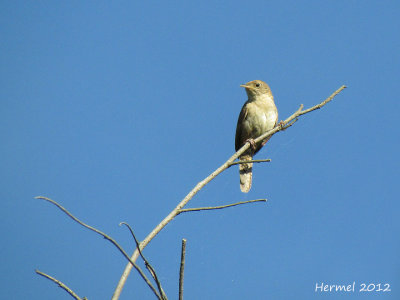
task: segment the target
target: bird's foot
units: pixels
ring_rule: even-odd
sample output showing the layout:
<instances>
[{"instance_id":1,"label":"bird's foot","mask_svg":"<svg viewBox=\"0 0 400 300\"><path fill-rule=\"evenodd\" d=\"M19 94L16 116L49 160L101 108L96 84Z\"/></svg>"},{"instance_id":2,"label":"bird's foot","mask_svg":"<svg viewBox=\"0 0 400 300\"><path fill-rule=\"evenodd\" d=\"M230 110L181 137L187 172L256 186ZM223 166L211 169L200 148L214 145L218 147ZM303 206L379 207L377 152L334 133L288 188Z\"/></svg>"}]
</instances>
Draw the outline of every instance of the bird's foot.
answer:
<instances>
[{"instance_id":1,"label":"bird's foot","mask_svg":"<svg viewBox=\"0 0 400 300\"><path fill-rule=\"evenodd\" d=\"M282 119L278 124L278 126L279 126L281 130L285 130L287 127L286 128L285 123Z\"/></svg>"},{"instance_id":2,"label":"bird's foot","mask_svg":"<svg viewBox=\"0 0 400 300\"><path fill-rule=\"evenodd\" d=\"M247 141L250 145L250 146L254 152L256 149L256 144L254 140L255 139L249 138L251 139L247 139L246 142L247 144Z\"/></svg>"}]
</instances>

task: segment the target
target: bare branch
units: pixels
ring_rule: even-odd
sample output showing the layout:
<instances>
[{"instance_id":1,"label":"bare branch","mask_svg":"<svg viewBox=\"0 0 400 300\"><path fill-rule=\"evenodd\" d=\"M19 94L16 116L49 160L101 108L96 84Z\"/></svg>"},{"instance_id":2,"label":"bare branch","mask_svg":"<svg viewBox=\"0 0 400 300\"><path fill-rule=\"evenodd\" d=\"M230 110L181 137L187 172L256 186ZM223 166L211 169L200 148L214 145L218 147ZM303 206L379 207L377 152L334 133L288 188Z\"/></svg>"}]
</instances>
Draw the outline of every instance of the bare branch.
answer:
<instances>
[{"instance_id":1,"label":"bare branch","mask_svg":"<svg viewBox=\"0 0 400 300\"><path fill-rule=\"evenodd\" d=\"M243 201L231 204L221 206L209 207L190 208L180 210L179 213L187 212L200 211L205 210L209 210L222 209L239 205L252 203L259 202L267 202L267 199L255 199L257 200L253 200Z\"/></svg>"},{"instance_id":2,"label":"bare branch","mask_svg":"<svg viewBox=\"0 0 400 300\"><path fill-rule=\"evenodd\" d=\"M181 209L207 184L226 169L230 167L231 163L235 161L239 157L250 147L250 143L246 143L224 163L207 177L196 185L181 201L149 234L140 244L140 249L142 249L171 221L179 214ZM256 143L269 137L279 131L281 131L293 125L292 120L296 119L300 116L314 110L319 109L329 102L347 86L343 85L330 96L322 102L304 111L303 110L303 105L292 115L273 129L266 132L253 141ZM132 268L132 264L128 264L125 269L113 294L112 300L116 300L119 299L123 287ZM135 262L139 255L137 248L132 255L131 260Z\"/></svg>"},{"instance_id":3,"label":"bare branch","mask_svg":"<svg viewBox=\"0 0 400 300\"><path fill-rule=\"evenodd\" d=\"M67 286L65 284L49 275L36 269L35 272L40 275L54 282L68 293L74 298L77 300L87 300L87 297L81 298L75 293Z\"/></svg>"},{"instance_id":4,"label":"bare branch","mask_svg":"<svg viewBox=\"0 0 400 300\"><path fill-rule=\"evenodd\" d=\"M142 258L144 262L146 267L149 271L156 283L161 296L162 296L163 300L167 300L167 297L163 289L162 290L161 282L160 282L154 269L147 260L142 253L141 249L140 251L139 243L131 227L128 223L124 222L122 222L118 225L125 225L129 230L132 236L133 237L140 255Z\"/></svg>"},{"instance_id":5,"label":"bare branch","mask_svg":"<svg viewBox=\"0 0 400 300\"><path fill-rule=\"evenodd\" d=\"M55 205L56 206L76 222L84 227L89 229L93 231L102 236L109 241L115 246L118 248L118 249L124 256L129 262L129 265L133 265L138 272L158 298L162 300L161 296L158 294L154 287L146 276L137 264L132 260L130 258L128 255L116 241L106 234L99 230L91 226L84 223L74 216L67 210L55 201L49 198L41 196L38 196L34 198L37 199L42 199L47 201Z\"/></svg>"},{"instance_id":6,"label":"bare branch","mask_svg":"<svg viewBox=\"0 0 400 300\"><path fill-rule=\"evenodd\" d=\"M186 248L186 239L182 239L181 256L180 270L179 277L179 300L183 300L183 295L184 277L185 258Z\"/></svg>"},{"instance_id":7,"label":"bare branch","mask_svg":"<svg viewBox=\"0 0 400 300\"><path fill-rule=\"evenodd\" d=\"M332 100L337 95L343 90L347 87L343 85L326 99L320 103L308 109L304 110L303 109L303 104L301 104L298 110L288 118L280 123L279 126L277 126L273 129L263 134L259 137L254 140L255 143L259 142L273 135L277 132L283 130L284 130L288 127L284 127L288 124L293 120L299 117L300 116L310 112L321 108ZM241 154L249 148L250 146L247 142L243 147L236 152Z\"/></svg>"},{"instance_id":8,"label":"bare branch","mask_svg":"<svg viewBox=\"0 0 400 300\"><path fill-rule=\"evenodd\" d=\"M271 162L271 159L263 159L259 160L253 160L241 161L237 161L230 163L229 167L233 166L234 165L240 164L251 163L258 163L267 162Z\"/></svg>"}]
</instances>

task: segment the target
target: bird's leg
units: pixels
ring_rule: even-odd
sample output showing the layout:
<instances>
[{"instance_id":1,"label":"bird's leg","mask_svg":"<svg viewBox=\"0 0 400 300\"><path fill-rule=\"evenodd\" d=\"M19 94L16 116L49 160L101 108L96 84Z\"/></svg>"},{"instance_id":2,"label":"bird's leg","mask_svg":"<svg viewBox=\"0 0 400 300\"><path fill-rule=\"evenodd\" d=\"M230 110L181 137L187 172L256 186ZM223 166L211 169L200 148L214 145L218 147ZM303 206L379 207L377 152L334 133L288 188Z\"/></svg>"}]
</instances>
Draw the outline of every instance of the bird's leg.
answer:
<instances>
[{"instance_id":1,"label":"bird's leg","mask_svg":"<svg viewBox=\"0 0 400 300\"><path fill-rule=\"evenodd\" d=\"M251 148L252 148L253 151L257 150L256 149L256 144L254 140L255 139L250 138L246 140L246 143L249 143Z\"/></svg>"}]
</instances>

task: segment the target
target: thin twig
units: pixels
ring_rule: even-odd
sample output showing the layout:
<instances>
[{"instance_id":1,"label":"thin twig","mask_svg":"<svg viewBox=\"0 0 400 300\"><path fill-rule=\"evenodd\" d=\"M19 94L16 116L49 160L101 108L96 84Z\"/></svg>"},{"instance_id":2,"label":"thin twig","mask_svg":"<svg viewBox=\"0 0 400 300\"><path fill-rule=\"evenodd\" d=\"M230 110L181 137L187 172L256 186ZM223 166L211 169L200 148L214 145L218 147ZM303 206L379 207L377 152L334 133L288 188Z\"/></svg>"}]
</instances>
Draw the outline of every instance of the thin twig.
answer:
<instances>
[{"instance_id":1,"label":"thin twig","mask_svg":"<svg viewBox=\"0 0 400 300\"><path fill-rule=\"evenodd\" d=\"M298 121L298 118L295 119L291 121L287 124L285 124L283 129L281 130L285 130L293 125Z\"/></svg>"},{"instance_id":2,"label":"thin twig","mask_svg":"<svg viewBox=\"0 0 400 300\"><path fill-rule=\"evenodd\" d=\"M131 227L128 223L124 222L122 222L118 225L125 225L129 230L131 234L134 239L135 243L140 255L144 262L146 267L149 271L156 283L161 296L162 296L163 300L167 300L167 297L161 285L161 282L160 282L154 269L148 261L144 256L141 250L140 251L139 243Z\"/></svg>"},{"instance_id":3,"label":"thin twig","mask_svg":"<svg viewBox=\"0 0 400 300\"><path fill-rule=\"evenodd\" d=\"M47 274L36 269L35 272L40 275L54 282L68 293L74 298L77 300L87 300L87 297L81 298L73 291L70 288L60 281Z\"/></svg>"},{"instance_id":4,"label":"thin twig","mask_svg":"<svg viewBox=\"0 0 400 300\"><path fill-rule=\"evenodd\" d=\"M142 249L172 220L178 215L180 211L202 188L230 166L230 164L243 154L250 147L250 143L246 143L242 147L225 162L207 177L196 185L181 201L147 236L140 244L140 248ZM330 96L322 102L304 111L303 110L303 105L293 114L273 129L266 132L253 141L256 143L269 137L275 134L275 133L286 129L285 124L290 125L293 120L304 114L320 108L329 102L347 86L343 85ZM131 264L127 264L123 273L113 294L112 300L116 300L119 299L123 287L132 268ZM137 248L131 256L132 261L136 261L139 255Z\"/></svg>"},{"instance_id":5,"label":"thin twig","mask_svg":"<svg viewBox=\"0 0 400 300\"><path fill-rule=\"evenodd\" d=\"M180 210L179 213L196 211L209 210L222 209L239 205L257 202L267 202L267 199L255 199L257 200L253 200L243 201L231 204L221 206L209 207L190 208Z\"/></svg>"},{"instance_id":6,"label":"thin twig","mask_svg":"<svg viewBox=\"0 0 400 300\"><path fill-rule=\"evenodd\" d=\"M130 266L132 264L138 272L158 298L162 300L161 296L159 295L154 287L146 276L140 268L128 255L116 241L106 234L99 230L91 226L84 223L74 216L67 210L55 201L49 198L41 196L38 196L34 198L37 199L42 199L47 201L55 205L56 206L76 222L84 227L89 229L93 231L102 236L109 241L115 246L118 248L118 249L124 256L129 262Z\"/></svg>"},{"instance_id":7,"label":"thin twig","mask_svg":"<svg viewBox=\"0 0 400 300\"><path fill-rule=\"evenodd\" d=\"M182 239L181 254L180 272L179 275L179 300L183 300L183 296L184 278L184 272L185 262L186 244L186 239Z\"/></svg>"},{"instance_id":8,"label":"thin twig","mask_svg":"<svg viewBox=\"0 0 400 300\"><path fill-rule=\"evenodd\" d=\"M252 163L258 163L267 162L271 162L271 159L262 159L260 160L253 160L241 161L237 161L230 163L229 167L235 165L239 164Z\"/></svg>"}]
</instances>

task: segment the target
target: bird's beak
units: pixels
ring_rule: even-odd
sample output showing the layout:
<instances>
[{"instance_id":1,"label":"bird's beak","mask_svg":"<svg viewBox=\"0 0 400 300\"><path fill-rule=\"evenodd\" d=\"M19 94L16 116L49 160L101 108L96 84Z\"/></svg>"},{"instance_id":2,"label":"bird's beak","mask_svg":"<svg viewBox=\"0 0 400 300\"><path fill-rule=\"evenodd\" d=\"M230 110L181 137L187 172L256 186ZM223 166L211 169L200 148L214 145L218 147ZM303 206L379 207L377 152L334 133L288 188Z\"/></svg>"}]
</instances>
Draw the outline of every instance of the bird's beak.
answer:
<instances>
[{"instance_id":1,"label":"bird's beak","mask_svg":"<svg viewBox=\"0 0 400 300\"><path fill-rule=\"evenodd\" d=\"M254 89L254 88L245 84L241 84L243 85L240 85L240 87L244 87L246 89Z\"/></svg>"}]
</instances>

